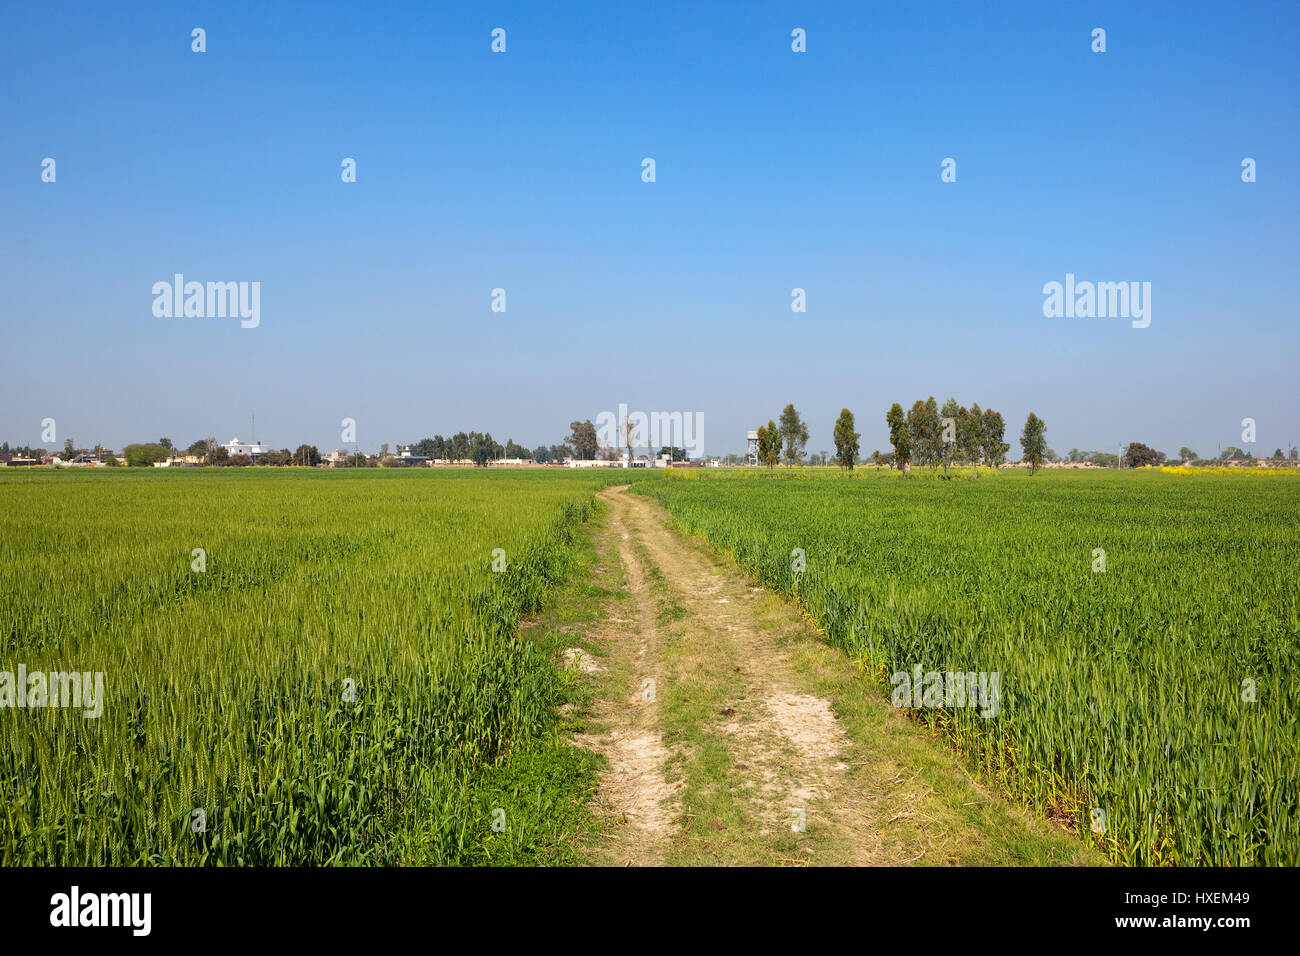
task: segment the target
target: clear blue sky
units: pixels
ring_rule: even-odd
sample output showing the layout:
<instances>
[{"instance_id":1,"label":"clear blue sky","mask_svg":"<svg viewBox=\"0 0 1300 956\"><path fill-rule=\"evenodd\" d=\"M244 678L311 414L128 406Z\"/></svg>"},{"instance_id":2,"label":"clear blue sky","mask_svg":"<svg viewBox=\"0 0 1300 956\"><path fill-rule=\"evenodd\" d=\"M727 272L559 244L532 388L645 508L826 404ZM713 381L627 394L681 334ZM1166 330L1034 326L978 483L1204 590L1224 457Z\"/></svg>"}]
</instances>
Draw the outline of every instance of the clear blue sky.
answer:
<instances>
[{"instance_id":1,"label":"clear blue sky","mask_svg":"<svg viewBox=\"0 0 1300 956\"><path fill-rule=\"evenodd\" d=\"M0 438L38 445L45 416L80 445L247 436L250 414L268 444L339 446L339 419L354 417L363 449L471 428L531 445L560 441L570 421L615 409L703 411L708 452L742 451L745 432L793 401L810 424L810 451L832 448L831 423L843 405L856 412L864 451L887 448L886 407L933 394L1002 410L1012 443L1030 409L1046 419L1050 446L1110 450L1133 439L1170 451L1240 443L1240 419L1257 419L1259 453L1300 440L1299 203L1300 6L1294 3L604 4L309 4L221 3L7 4L0 16L0 278L3 330ZM1125 319L1044 319L1042 286L1070 272L1082 279L1152 282L1152 325L1134 330ZM261 281L261 327L241 330L237 319L155 319L151 286L179 272L196 281ZM342 158L357 159L358 183L340 182ZM808 312L791 313L791 288L807 289ZM207 53L191 53L191 28L207 29ZM489 311L492 288L507 289L507 313ZM507 29L507 53L490 52L492 28ZM957 183L939 182L944 157L957 159ZM808 53L790 51L792 28L807 30ZM1107 29L1107 53L1090 51L1092 28ZM1259 182L1242 184L1240 162L1255 158ZM57 183L41 183L42 158L57 160ZM645 156L657 160L657 183L640 181Z\"/></svg>"}]
</instances>

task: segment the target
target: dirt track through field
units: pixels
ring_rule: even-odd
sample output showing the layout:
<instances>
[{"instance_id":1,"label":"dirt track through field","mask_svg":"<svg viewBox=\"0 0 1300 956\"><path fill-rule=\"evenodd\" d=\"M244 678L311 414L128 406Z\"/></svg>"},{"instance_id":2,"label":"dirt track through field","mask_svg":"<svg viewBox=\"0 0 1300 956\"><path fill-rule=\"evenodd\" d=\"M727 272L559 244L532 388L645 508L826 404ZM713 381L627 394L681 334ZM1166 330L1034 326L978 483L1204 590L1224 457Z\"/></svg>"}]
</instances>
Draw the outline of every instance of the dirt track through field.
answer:
<instances>
[{"instance_id":1,"label":"dirt track through field","mask_svg":"<svg viewBox=\"0 0 1300 956\"><path fill-rule=\"evenodd\" d=\"M618 866L674 863L872 865L935 863L1082 862L1070 836L1026 816L977 785L944 747L915 728L864 681L846 656L827 645L796 609L748 580L704 543L675 531L661 505L622 486L600 493L606 516L597 526L597 573L612 584L609 612L586 638L602 657L585 669L601 684L590 730L575 741L607 758L595 807L610 824L592 855L595 862Z\"/></svg>"},{"instance_id":2,"label":"dirt track through field","mask_svg":"<svg viewBox=\"0 0 1300 956\"><path fill-rule=\"evenodd\" d=\"M636 864L664 862L672 840L692 826L677 795L684 782L669 780L668 765L675 749L688 748L699 731L722 742L731 757L729 769L707 783L732 791L752 832L735 834L736 841L796 833L812 813L838 832L835 842L855 863L885 862L870 812L830 808L860 805L858 797L842 793L849 742L828 701L805 692L771 631L756 612L768 595L712 562L701 549L668 528L659 505L619 488L601 494L609 509L609 533L615 538L635 621L607 621L603 630L607 646L633 677L622 694L604 705L600 715L610 732L583 740L610 761L600 794L610 811L627 819L614 854L620 862ZM718 690L718 707L704 717L703 726L665 738L661 711L684 682L698 690ZM659 622L666 616L690 649L670 650Z\"/></svg>"}]
</instances>

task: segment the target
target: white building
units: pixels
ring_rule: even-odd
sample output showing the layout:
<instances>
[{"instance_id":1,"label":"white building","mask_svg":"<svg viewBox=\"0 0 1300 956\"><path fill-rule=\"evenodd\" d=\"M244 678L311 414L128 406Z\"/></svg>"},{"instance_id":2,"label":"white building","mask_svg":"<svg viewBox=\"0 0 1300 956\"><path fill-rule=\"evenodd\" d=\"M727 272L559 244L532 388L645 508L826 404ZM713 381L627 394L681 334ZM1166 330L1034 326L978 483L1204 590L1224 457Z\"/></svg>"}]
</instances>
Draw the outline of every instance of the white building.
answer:
<instances>
[{"instance_id":1,"label":"white building","mask_svg":"<svg viewBox=\"0 0 1300 956\"><path fill-rule=\"evenodd\" d=\"M574 468L647 468L647 461L638 459L630 461L625 457L613 460L599 459L588 460L580 459L566 459L567 467Z\"/></svg>"},{"instance_id":2,"label":"white building","mask_svg":"<svg viewBox=\"0 0 1300 956\"><path fill-rule=\"evenodd\" d=\"M230 442L224 444L223 446L231 457L238 455L245 455L255 460L268 449L262 442L248 443L241 443L238 438L234 437Z\"/></svg>"}]
</instances>

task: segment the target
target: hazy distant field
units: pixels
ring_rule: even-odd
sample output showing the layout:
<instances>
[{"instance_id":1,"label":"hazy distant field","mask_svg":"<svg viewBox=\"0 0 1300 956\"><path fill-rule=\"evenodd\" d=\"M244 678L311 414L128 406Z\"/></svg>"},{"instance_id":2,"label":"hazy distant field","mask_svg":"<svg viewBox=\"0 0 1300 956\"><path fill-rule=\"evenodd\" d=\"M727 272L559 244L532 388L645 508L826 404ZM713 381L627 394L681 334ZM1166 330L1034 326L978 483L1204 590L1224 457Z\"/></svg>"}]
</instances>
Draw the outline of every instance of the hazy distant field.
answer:
<instances>
[{"instance_id":1,"label":"hazy distant field","mask_svg":"<svg viewBox=\"0 0 1300 956\"><path fill-rule=\"evenodd\" d=\"M967 474L954 480L862 469L850 480L828 470L675 474L635 488L662 501L682 525L731 554L763 584L797 598L819 624L889 691L891 674L913 671L999 672L1002 698L998 716L985 720L969 709L937 708L916 711L942 729L1010 794L1044 812L1064 816L1117 860L1134 864L1296 864L1300 859L1300 615L1295 578L1300 562L1300 478L1293 473L1183 476L1149 472ZM806 551L806 571L792 571L792 550Z\"/></svg>"},{"instance_id":2,"label":"hazy distant field","mask_svg":"<svg viewBox=\"0 0 1300 956\"><path fill-rule=\"evenodd\" d=\"M513 638L514 627L566 567L566 540L611 472L512 473L207 469L200 471L0 472L0 670L103 672L103 714L89 719L74 709L0 707L0 862L41 864L463 862L477 859L476 835L488 833L491 807L476 803L475 780L506 749L529 744L552 720L556 675L552 661ZM490 570L497 548L504 551L505 573ZM512 834L526 844L527 824L516 818ZM196 571L194 549L202 548L207 565Z\"/></svg>"}]
</instances>

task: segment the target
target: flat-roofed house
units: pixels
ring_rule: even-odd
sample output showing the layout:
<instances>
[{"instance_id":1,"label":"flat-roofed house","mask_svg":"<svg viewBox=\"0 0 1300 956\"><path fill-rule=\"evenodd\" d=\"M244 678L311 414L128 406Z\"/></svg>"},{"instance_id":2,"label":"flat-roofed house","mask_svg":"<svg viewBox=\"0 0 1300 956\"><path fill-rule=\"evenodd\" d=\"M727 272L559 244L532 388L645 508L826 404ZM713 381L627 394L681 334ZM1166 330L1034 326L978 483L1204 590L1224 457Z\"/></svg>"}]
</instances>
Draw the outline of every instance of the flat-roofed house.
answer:
<instances>
[{"instance_id":1,"label":"flat-roofed house","mask_svg":"<svg viewBox=\"0 0 1300 956\"><path fill-rule=\"evenodd\" d=\"M255 461L258 457L268 450L263 442L245 443L240 442L235 436L231 441L223 445L231 457L238 455L246 455Z\"/></svg>"}]
</instances>

